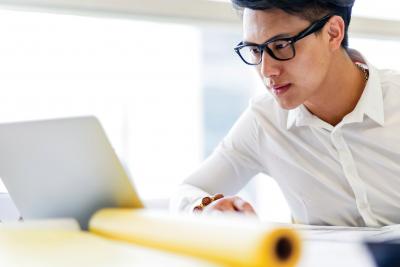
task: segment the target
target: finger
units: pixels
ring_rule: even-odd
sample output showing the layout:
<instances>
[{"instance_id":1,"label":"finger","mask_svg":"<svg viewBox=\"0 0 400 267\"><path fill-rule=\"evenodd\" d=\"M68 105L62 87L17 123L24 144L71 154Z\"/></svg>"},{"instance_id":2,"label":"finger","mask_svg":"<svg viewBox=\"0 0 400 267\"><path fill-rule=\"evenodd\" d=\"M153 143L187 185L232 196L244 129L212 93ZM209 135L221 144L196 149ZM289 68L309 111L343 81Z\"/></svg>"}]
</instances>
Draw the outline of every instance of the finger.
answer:
<instances>
[{"instance_id":1,"label":"finger","mask_svg":"<svg viewBox=\"0 0 400 267\"><path fill-rule=\"evenodd\" d=\"M235 209L232 200L228 199L223 199L225 200L220 199L222 200L216 203L215 204L214 208L221 211L228 211L235 212Z\"/></svg>"},{"instance_id":2,"label":"finger","mask_svg":"<svg viewBox=\"0 0 400 267\"><path fill-rule=\"evenodd\" d=\"M230 211L234 212L235 210L233 206L232 200L230 199L221 199L219 200L214 202L207 206L206 209L207 210L212 211L210 210L226 211Z\"/></svg>"},{"instance_id":3,"label":"finger","mask_svg":"<svg viewBox=\"0 0 400 267\"><path fill-rule=\"evenodd\" d=\"M247 213L255 214L255 212L253 208L250 203L249 203L245 201L240 198L236 198L233 202L233 203L235 210L242 212Z\"/></svg>"}]
</instances>

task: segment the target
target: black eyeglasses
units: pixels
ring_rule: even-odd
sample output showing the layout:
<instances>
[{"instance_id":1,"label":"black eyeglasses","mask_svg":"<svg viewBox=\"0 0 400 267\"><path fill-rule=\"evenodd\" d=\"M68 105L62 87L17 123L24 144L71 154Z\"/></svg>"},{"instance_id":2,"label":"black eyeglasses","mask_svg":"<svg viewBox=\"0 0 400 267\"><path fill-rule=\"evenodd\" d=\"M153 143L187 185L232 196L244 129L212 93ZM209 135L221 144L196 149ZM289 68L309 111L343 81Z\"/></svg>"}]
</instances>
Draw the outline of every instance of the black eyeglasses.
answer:
<instances>
[{"instance_id":1,"label":"black eyeglasses","mask_svg":"<svg viewBox=\"0 0 400 267\"><path fill-rule=\"evenodd\" d=\"M292 37L279 38L275 38L271 39L260 45L244 42L240 42L234 49L235 51L246 64L251 65L259 65L262 61L262 57L264 50L273 58L280 61L284 61L289 60L295 57L296 53L294 45L296 42L309 35L318 31L324 27L324 26L334 14L330 14L313 23L308 27L296 35Z\"/></svg>"}]
</instances>

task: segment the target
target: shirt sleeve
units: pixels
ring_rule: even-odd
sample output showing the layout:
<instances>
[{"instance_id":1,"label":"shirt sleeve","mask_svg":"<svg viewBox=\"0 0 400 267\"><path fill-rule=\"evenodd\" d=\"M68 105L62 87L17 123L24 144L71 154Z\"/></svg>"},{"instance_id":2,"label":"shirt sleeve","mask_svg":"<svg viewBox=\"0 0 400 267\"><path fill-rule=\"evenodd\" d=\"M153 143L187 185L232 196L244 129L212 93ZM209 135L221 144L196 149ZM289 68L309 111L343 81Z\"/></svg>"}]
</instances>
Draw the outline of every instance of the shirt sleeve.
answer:
<instances>
[{"instance_id":1,"label":"shirt sleeve","mask_svg":"<svg viewBox=\"0 0 400 267\"><path fill-rule=\"evenodd\" d=\"M234 195L249 182L252 177L261 172L263 168L260 162L259 151L259 141L260 127L253 112L249 107L242 115L232 128L228 134L209 157L204 161L196 171L185 180L176 193L171 199L170 206L171 211L178 211L191 212L195 205L199 204L202 197L219 193L226 195Z\"/></svg>"}]
</instances>

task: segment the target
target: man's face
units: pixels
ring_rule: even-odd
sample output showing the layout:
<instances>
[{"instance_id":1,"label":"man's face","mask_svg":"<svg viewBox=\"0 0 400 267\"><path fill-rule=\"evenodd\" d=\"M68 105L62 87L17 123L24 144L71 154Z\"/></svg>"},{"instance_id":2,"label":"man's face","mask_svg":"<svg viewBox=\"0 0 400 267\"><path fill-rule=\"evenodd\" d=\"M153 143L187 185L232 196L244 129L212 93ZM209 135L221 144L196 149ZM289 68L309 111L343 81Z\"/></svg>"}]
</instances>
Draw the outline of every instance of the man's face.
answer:
<instances>
[{"instance_id":1,"label":"man's face","mask_svg":"<svg viewBox=\"0 0 400 267\"><path fill-rule=\"evenodd\" d=\"M323 38L322 34L318 35L312 34L295 43L296 56L288 61L279 61L271 57L268 53L264 52L261 64L256 66L258 72L265 84L282 108L287 109L292 109L308 101L322 93L321 89L328 71L331 53L329 51L329 38ZM254 11L256 10L245 9L243 16L243 29L244 41L259 44L261 44L274 37L291 37L308 27L312 23L296 16L290 15L280 10Z\"/></svg>"}]
</instances>

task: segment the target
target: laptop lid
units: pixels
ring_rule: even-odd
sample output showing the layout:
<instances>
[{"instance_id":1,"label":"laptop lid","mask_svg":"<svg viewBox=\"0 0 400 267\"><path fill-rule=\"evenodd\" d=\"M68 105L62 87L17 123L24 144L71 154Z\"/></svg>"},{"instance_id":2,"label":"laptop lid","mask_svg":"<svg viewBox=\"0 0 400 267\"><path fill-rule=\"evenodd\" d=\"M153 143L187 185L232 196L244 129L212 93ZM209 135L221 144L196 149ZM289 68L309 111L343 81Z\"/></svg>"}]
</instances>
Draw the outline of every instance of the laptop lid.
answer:
<instances>
[{"instance_id":1,"label":"laptop lid","mask_svg":"<svg viewBox=\"0 0 400 267\"><path fill-rule=\"evenodd\" d=\"M79 117L71 118L0 124L0 176L10 195L21 215L25 219L63 218L70 217L77 219L83 229L87 229L89 219L93 213L102 208L109 207L134 207L139 208L143 206L128 177L107 138L104 131L96 117Z\"/></svg>"}]
</instances>

